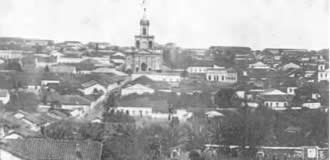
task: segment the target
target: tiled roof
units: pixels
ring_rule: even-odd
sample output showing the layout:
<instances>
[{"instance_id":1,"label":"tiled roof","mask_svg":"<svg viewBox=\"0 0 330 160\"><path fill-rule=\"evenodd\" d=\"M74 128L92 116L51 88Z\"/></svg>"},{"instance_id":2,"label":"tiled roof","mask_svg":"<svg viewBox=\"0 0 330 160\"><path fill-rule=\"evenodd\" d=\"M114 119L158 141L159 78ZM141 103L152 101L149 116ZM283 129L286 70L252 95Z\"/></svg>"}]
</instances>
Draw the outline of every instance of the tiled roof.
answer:
<instances>
[{"instance_id":1,"label":"tiled roof","mask_svg":"<svg viewBox=\"0 0 330 160\"><path fill-rule=\"evenodd\" d=\"M39 62L50 63L55 63L56 61L56 57L37 57L37 61Z\"/></svg>"},{"instance_id":2,"label":"tiled roof","mask_svg":"<svg viewBox=\"0 0 330 160\"><path fill-rule=\"evenodd\" d=\"M94 80L89 80L91 81L88 81L82 84L83 89L84 88L87 88L92 86L96 84L98 84L98 82Z\"/></svg>"},{"instance_id":3,"label":"tiled roof","mask_svg":"<svg viewBox=\"0 0 330 160\"><path fill-rule=\"evenodd\" d=\"M60 103L60 104L77 105L90 105L91 101L86 98L83 97L78 95L64 95L52 94L48 96L47 97L47 101L51 102L52 101L59 101Z\"/></svg>"},{"instance_id":4,"label":"tiled roof","mask_svg":"<svg viewBox=\"0 0 330 160\"><path fill-rule=\"evenodd\" d=\"M127 85L132 85L139 84L144 85L150 87L154 89L169 89L170 87L170 85L166 82L158 82L154 81L151 79L145 76L141 76L137 78L132 81L131 81L125 86L123 87L129 86Z\"/></svg>"},{"instance_id":5,"label":"tiled roof","mask_svg":"<svg viewBox=\"0 0 330 160\"><path fill-rule=\"evenodd\" d=\"M288 97L283 95L266 95L268 96L263 96L264 101L278 101L283 102L288 101Z\"/></svg>"},{"instance_id":6,"label":"tiled roof","mask_svg":"<svg viewBox=\"0 0 330 160\"><path fill-rule=\"evenodd\" d=\"M76 68L74 66L64 65L57 65L55 66L51 66L50 68L51 72L68 73L72 73L74 72Z\"/></svg>"},{"instance_id":7,"label":"tiled roof","mask_svg":"<svg viewBox=\"0 0 330 160\"><path fill-rule=\"evenodd\" d=\"M202 67L213 67L214 64L216 64L212 61L194 61L187 67L195 67L193 66Z\"/></svg>"},{"instance_id":8,"label":"tiled roof","mask_svg":"<svg viewBox=\"0 0 330 160\"><path fill-rule=\"evenodd\" d=\"M102 144L98 142L92 141L63 140L57 140L33 138L29 138L27 139L16 139L6 140L4 145L1 147L5 150L11 153L16 156L26 160L47 160L45 159L54 160L56 159L61 160L75 160L79 159L88 160L100 160L102 151Z\"/></svg>"},{"instance_id":9,"label":"tiled roof","mask_svg":"<svg viewBox=\"0 0 330 160\"><path fill-rule=\"evenodd\" d=\"M61 104L68 104L83 105L89 105L91 103L90 100L87 99L78 95L64 95L66 96L62 96L62 98L60 100Z\"/></svg>"}]
</instances>

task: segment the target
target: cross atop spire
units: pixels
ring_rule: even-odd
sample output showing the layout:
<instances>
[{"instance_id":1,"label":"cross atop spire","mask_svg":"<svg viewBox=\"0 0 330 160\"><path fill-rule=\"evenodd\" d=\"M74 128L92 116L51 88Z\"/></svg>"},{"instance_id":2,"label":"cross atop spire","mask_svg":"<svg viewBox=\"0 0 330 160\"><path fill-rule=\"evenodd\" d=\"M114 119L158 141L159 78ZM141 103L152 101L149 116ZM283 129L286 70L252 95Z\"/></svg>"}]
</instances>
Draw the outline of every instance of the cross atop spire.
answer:
<instances>
[{"instance_id":1,"label":"cross atop spire","mask_svg":"<svg viewBox=\"0 0 330 160\"><path fill-rule=\"evenodd\" d=\"M146 4L146 0L142 0L143 14L143 19L147 19L146 13L147 11Z\"/></svg>"},{"instance_id":2,"label":"cross atop spire","mask_svg":"<svg viewBox=\"0 0 330 160\"><path fill-rule=\"evenodd\" d=\"M140 22L141 27L146 28L144 29L149 29L145 27L142 26L149 26L149 20L147 19L147 15L146 11L147 13L146 0L142 0L141 6L143 7L143 16Z\"/></svg>"}]
</instances>

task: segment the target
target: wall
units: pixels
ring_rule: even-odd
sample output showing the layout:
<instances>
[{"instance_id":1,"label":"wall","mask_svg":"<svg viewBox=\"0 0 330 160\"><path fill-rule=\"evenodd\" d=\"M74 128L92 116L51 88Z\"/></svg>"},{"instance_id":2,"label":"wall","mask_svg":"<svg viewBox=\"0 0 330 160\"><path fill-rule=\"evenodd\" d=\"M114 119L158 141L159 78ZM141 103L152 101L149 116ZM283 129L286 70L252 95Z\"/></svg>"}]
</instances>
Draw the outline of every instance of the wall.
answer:
<instances>
[{"instance_id":1,"label":"wall","mask_svg":"<svg viewBox=\"0 0 330 160\"><path fill-rule=\"evenodd\" d=\"M4 104L5 104L9 103L10 99L10 96L8 92L5 97L0 97L0 101Z\"/></svg>"},{"instance_id":2,"label":"wall","mask_svg":"<svg viewBox=\"0 0 330 160\"><path fill-rule=\"evenodd\" d=\"M148 116L152 116L152 108L142 107L118 107L114 110L119 111L123 111L121 112L126 113L128 111L130 116L141 116L143 117Z\"/></svg>"}]
</instances>

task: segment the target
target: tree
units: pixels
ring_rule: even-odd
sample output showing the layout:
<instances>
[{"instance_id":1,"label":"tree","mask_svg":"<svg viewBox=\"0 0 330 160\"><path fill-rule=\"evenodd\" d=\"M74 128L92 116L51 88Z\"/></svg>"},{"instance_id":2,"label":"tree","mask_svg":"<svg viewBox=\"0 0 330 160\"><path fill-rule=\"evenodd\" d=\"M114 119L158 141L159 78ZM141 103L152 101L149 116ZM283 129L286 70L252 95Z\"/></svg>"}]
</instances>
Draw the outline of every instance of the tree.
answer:
<instances>
[{"instance_id":1,"label":"tree","mask_svg":"<svg viewBox=\"0 0 330 160\"><path fill-rule=\"evenodd\" d=\"M234 106L233 105L233 98L235 91L234 89L228 88L224 88L222 89L221 89L216 93L215 98L215 105L216 103L219 107L223 107L225 108Z\"/></svg>"},{"instance_id":2,"label":"tree","mask_svg":"<svg viewBox=\"0 0 330 160\"><path fill-rule=\"evenodd\" d=\"M104 107L105 112L109 112L110 108L112 108L116 107L117 103L116 105L116 98L113 92L112 94L110 94L106 100L103 105Z\"/></svg>"},{"instance_id":3,"label":"tree","mask_svg":"<svg viewBox=\"0 0 330 160\"><path fill-rule=\"evenodd\" d=\"M185 70L181 72L180 75L182 78L186 78L188 76L188 72Z\"/></svg>"},{"instance_id":4,"label":"tree","mask_svg":"<svg viewBox=\"0 0 330 160\"><path fill-rule=\"evenodd\" d=\"M192 160L204 160L204 158L196 151L192 151L190 152L189 153L189 159Z\"/></svg>"},{"instance_id":5,"label":"tree","mask_svg":"<svg viewBox=\"0 0 330 160\"><path fill-rule=\"evenodd\" d=\"M47 64L44 69L44 72L50 72L50 70Z\"/></svg>"},{"instance_id":6,"label":"tree","mask_svg":"<svg viewBox=\"0 0 330 160\"><path fill-rule=\"evenodd\" d=\"M269 132L272 125L272 121L271 116L261 108L253 112L250 111L246 112L241 108L237 113L228 114L224 120L221 126L223 141L222 143L226 145L231 145L250 146L251 149L261 144L265 141L266 136Z\"/></svg>"},{"instance_id":7,"label":"tree","mask_svg":"<svg viewBox=\"0 0 330 160\"><path fill-rule=\"evenodd\" d=\"M83 139L89 139L97 141L102 141L104 137L104 124L98 123L87 123L89 124L84 124L80 129L79 127L79 132L81 135Z\"/></svg>"},{"instance_id":8,"label":"tree","mask_svg":"<svg viewBox=\"0 0 330 160\"><path fill-rule=\"evenodd\" d=\"M56 139L74 139L75 137L75 128L73 123L69 121L58 121L60 122L56 122L49 125L45 128L43 130L44 136L49 138Z\"/></svg>"},{"instance_id":9,"label":"tree","mask_svg":"<svg viewBox=\"0 0 330 160\"><path fill-rule=\"evenodd\" d=\"M20 63L16 61L9 61L6 66L6 69L11 70L17 70L15 71L22 72L23 71Z\"/></svg>"}]
</instances>

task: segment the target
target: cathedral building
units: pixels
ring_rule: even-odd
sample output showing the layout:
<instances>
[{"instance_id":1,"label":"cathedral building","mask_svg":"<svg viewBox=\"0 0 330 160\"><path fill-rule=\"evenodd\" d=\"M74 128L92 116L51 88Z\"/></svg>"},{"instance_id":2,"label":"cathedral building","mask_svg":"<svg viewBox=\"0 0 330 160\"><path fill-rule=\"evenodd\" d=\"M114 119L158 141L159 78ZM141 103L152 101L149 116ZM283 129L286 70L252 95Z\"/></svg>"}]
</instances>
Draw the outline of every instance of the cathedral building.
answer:
<instances>
[{"instance_id":1,"label":"cathedral building","mask_svg":"<svg viewBox=\"0 0 330 160\"><path fill-rule=\"evenodd\" d=\"M154 48L154 36L149 34L149 29L150 23L146 16L146 8L144 8L144 13L143 17L140 21L140 34L135 36L135 46L132 52L128 53L126 57L126 70L130 70L134 73L141 72L160 72L162 68L163 60L163 52L162 50L158 50Z\"/></svg>"}]
</instances>

